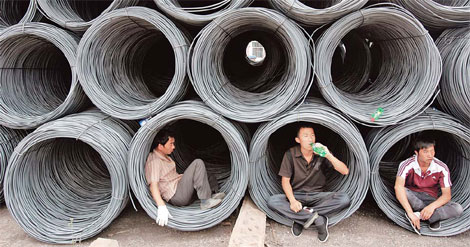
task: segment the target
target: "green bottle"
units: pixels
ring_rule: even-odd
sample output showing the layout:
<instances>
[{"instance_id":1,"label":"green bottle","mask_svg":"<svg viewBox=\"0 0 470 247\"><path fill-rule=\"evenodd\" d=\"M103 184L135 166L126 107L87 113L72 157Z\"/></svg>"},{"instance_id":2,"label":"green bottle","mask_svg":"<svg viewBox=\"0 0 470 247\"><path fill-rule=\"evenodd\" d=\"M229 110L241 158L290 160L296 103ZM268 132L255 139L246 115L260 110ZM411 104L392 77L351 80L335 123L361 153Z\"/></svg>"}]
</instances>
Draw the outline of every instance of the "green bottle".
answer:
<instances>
[{"instance_id":1,"label":"green bottle","mask_svg":"<svg viewBox=\"0 0 470 247\"><path fill-rule=\"evenodd\" d=\"M312 143L310 144L312 147L313 151L322 157L325 157L327 153L326 154L326 150L322 147L324 146L317 145L316 143Z\"/></svg>"},{"instance_id":2,"label":"green bottle","mask_svg":"<svg viewBox=\"0 0 470 247\"><path fill-rule=\"evenodd\" d=\"M382 115L384 111L382 107L380 107L372 114L371 121L374 122L378 119L379 119L381 115Z\"/></svg>"}]
</instances>

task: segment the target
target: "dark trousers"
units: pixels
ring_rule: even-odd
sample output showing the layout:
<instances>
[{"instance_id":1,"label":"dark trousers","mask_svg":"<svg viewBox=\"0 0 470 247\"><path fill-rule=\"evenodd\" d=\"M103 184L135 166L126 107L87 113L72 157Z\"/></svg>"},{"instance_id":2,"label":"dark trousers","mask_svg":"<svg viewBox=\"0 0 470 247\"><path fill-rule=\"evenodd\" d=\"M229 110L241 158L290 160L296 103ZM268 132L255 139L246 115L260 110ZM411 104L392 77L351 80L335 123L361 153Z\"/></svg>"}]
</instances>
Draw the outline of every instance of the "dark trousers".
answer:
<instances>
[{"instance_id":1,"label":"dark trousers","mask_svg":"<svg viewBox=\"0 0 470 247\"><path fill-rule=\"evenodd\" d=\"M459 216L462 214L463 210L462 206L460 204L450 201L442 206L436 209L433 214L429 220L430 223L434 223L434 222L451 218ZM409 189L405 188L408 201L412 207L413 211L420 211L428 205L435 201L437 199L425 192L416 192Z\"/></svg>"},{"instance_id":2,"label":"dark trousers","mask_svg":"<svg viewBox=\"0 0 470 247\"><path fill-rule=\"evenodd\" d=\"M350 204L350 198L346 193L340 192L294 192L294 197L305 206L312 208L320 215L328 215L339 211L349 206ZM301 209L298 213L296 213L290 209L290 203L285 195L286 194L277 194L270 197L268 201L268 207L280 214L298 223L303 224L313 215L309 212Z\"/></svg>"},{"instance_id":3,"label":"dark trousers","mask_svg":"<svg viewBox=\"0 0 470 247\"><path fill-rule=\"evenodd\" d=\"M200 159L195 159L185 170L182 177L177 185L176 191L172 198L168 201L173 205L178 206L186 206L190 204L198 198L202 200L210 198L213 190L217 192L217 184L216 179L212 176L208 176L205 166L204 162ZM197 198L194 196L197 195Z\"/></svg>"}]
</instances>

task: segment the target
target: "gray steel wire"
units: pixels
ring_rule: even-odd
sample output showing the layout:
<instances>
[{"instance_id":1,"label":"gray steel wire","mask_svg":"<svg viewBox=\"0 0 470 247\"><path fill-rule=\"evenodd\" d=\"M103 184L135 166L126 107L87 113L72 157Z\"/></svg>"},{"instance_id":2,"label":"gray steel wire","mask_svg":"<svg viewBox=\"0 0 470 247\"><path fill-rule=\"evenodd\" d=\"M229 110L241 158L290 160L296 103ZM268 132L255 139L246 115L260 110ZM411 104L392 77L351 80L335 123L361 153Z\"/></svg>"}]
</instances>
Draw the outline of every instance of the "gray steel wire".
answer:
<instances>
[{"instance_id":1,"label":"gray steel wire","mask_svg":"<svg viewBox=\"0 0 470 247\"><path fill-rule=\"evenodd\" d=\"M87 30L80 42L78 49L78 70L81 83L86 93L94 104L104 112L114 117L125 119L142 119L156 114L183 97L188 85L186 72L187 52L189 45L189 40L182 31L166 17L154 10L142 7L130 7L110 12L95 20L94 24ZM168 49L172 49L174 54L174 74L169 78L161 77L144 78L143 68L145 64L146 55L153 46L158 45L160 41L170 42ZM158 87L163 88L158 90L165 92L160 96L156 95L150 88ZM169 58L163 57L158 62L165 64ZM163 66L157 64L152 66Z\"/></svg>"},{"instance_id":2,"label":"gray steel wire","mask_svg":"<svg viewBox=\"0 0 470 247\"><path fill-rule=\"evenodd\" d=\"M136 5L140 0L112 0L108 1L78 0L30 0L38 2L38 8L44 16L53 22L67 29L78 32L84 32L92 25L95 19L113 10Z\"/></svg>"},{"instance_id":3,"label":"gray steel wire","mask_svg":"<svg viewBox=\"0 0 470 247\"><path fill-rule=\"evenodd\" d=\"M344 141L347 146L333 145L327 147L338 157L345 157L343 161L349 168L349 174L345 176L338 176L330 177L326 191L340 191L345 192L351 197L351 202L350 207L336 213L329 218L329 224L334 225L353 214L359 207L366 195L369 187L369 169L367 149L360 133L353 123L336 110L331 107L325 102L315 99L306 99L308 100L297 109L281 115L272 121L262 124L255 133L252 139L250 150L250 174L249 192L256 205L272 219L282 224L291 225L292 221L282 216L268 208L267 203L270 196L274 194L283 194L283 192L278 174L280 164L276 164L270 159L269 139L272 134L285 125L302 121L321 125L329 129L340 136ZM323 143L328 140L316 140ZM275 143L273 145L279 145Z\"/></svg>"},{"instance_id":4,"label":"gray steel wire","mask_svg":"<svg viewBox=\"0 0 470 247\"><path fill-rule=\"evenodd\" d=\"M226 196L220 205L214 208L206 210L200 210L199 200L186 207L177 207L167 204L168 209L173 218L169 219L168 227L184 231L195 231L205 229L217 225L230 215L238 206L244 195L248 182L248 154L246 144L247 141L237 127L223 117L215 113L201 102L195 101L184 101L176 104L153 117L144 125L141 127L132 140L128 161L128 169L130 185L136 197L143 208L151 218L156 219L157 215L157 207L151 196L144 174L145 163L150 150L152 141L160 129L178 120L187 119L197 121L210 126L217 130L221 134L225 141L230 152L231 166L231 172L230 176L225 183L221 186L220 191L226 192Z\"/></svg>"},{"instance_id":5,"label":"gray steel wire","mask_svg":"<svg viewBox=\"0 0 470 247\"><path fill-rule=\"evenodd\" d=\"M8 161L13 151L16 146L27 134L27 132L23 130L17 130L8 128L0 125L0 204L4 203L3 186L4 177L5 173L8 163Z\"/></svg>"},{"instance_id":6,"label":"gray steel wire","mask_svg":"<svg viewBox=\"0 0 470 247\"><path fill-rule=\"evenodd\" d=\"M212 4L206 4L200 7L185 7L181 6L181 3L186 2L187 3L191 1L171 0L153 0L159 9L168 15L182 22L195 26L202 26L208 23L217 17L222 16L233 10L249 6L254 0L222 0Z\"/></svg>"},{"instance_id":7,"label":"gray steel wire","mask_svg":"<svg viewBox=\"0 0 470 247\"><path fill-rule=\"evenodd\" d=\"M316 76L319 89L326 100L333 106L362 124L370 126L382 126L395 124L410 119L425 110L426 106L433 99L433 95L439 83L442 69L442 62L438 50L429 34L419 21L403 8L392 4L382 4L354 12L333 23L321 36L317 42L315 57L316 61L323 61L315 63ZM381 60L371 62L380 66L379 73L370 86L356 93L345 92L336 87L331 77L331 65L333 55L342 38L353 30L380 48ZM382 116L373 123L370 116L379 108L383 108L384 112Z\"/></svg>"},{"instance_id":8,"label":"gray steel wire","mask_svg":"<svg viewBox=\"0 0 470 247\"><path fill-rule=\"evenodd\" d=\"M34 128L46 122L77 111L89 102L78 81L76 70L76 50L78 43L78 37L52 25L43 23L23 23L11 26L3 30L0 36L0 90L0 124L12 128L19 128L23 129Z\"/></svg>"},{"instance_id":9,"label":"gray steel wire","mask_svg":"<svg viewBox=\"0 0 470 247\"><path fill-rule=\"evenodd\" d=\"M129 193L129 187L127 175L127 160L128 150L135 126L110 117L96 110L91 110L76 114L70 115L61 119L44 124L22 140L15 149L11 157L6 173L4 186L6 204L12 216L27 234L43 242L51 243L72 244L94 236L102 231L117 217L127 204Z\"/></svg>"},{"instance_id":10,"label":"gray steel wire","mask_svg":"<svg viewBox=\"0 0 470 247\"><path fill-rule=\"evenodd\" d=\"M43 17L36 9L37 5L36 1L22 1L4 0L0 0L0 31L5 28L9 26L14 25L18 23L31 22L38 21Z\"/></svg>"},{"instance_id":11,"label":"gray steel wire","mask_svg":"<svg viewBox=\"0 0 470 247\"><path fill-rule=\"evenodd\" d=\"M364 6L369 0L337 0L315 1L309 1L317 3L311 3L321 5L323 6L315 7L317 6L312 7L303 2L307 1L291 0L271 0L272 5L277 9L291 18L304 25L311 26L318 26L332 22L351 12L358 10Z\"/></svg>"},{"instance_id":12,"label":"gray steel wire","mask_svg":"<svg viewBox=\"0 0 470 247\"><path fill-rule=\"evenodd\" d=\"M470 27L465 28L449 29L444 31L436 41L436 45L440 51L443 62L443 73L440 85L441 93L437 99L439 103L446 111L465 123L470 127L470 75L469 71L470 65Z\"/></svg>"},{"instance_id":13,"label":"gray steel wire","mask_svg":"<svg viewBox=\"0 0 470 247\"><path fill-rule=\"evenodd\" d=\"M273 10L262 8L248 8L235 10L217 18L205 27L191 45L189 57L189 77L196 92L208 106L218 113L235 120L243 122L259 122L266 121L280 113L287 110L300 101L307 92L312 78L312 51L308 40L298 25L281 14ZM260 76L265 81L255 82L273 85L272 87L264 90L256 91L243 90L233 84L234 80L228 77L224 66L227 46L230 42L240 36L243 41L243 33L253 32L258 34L257 38L264 39L261 43L265 46L274 47L278 44L284 52L279 52L267 50L266 54L265 63L281 64L281 68L274 73L268 67Z\"/></svg>"},{"instance_id":14,"label":"gray steel wire","mask_svg":"<svg viewBox=\"0 0 470 247\"><path fill-rule=\"evenodd\" d=\"M367 136L367 140L369 148L371 171L371 191L374 198L378 205L387 216L398 225L411 231L413 231L408 221L405 217L405 212L395 197L393 186L394 180L399 161L393 163L381 161L390 148L394 145L407 136L423 131L433 130L443 132L452 136L455 139L450 143L444 143L436 148L448 149L450 155L449 160L443 160L449 166L453 183L452 190L452 200L461 204L464 209L463 214L459 217L441 221L441 229L438 231L431 231L426 222L421 221L421 234L432 236L449 236L458 234L470 229L470 221L467 220L470 215L470 190L468 186L470 179L470 129L461 124L458 120L449 115L434 109L430 108L415 118L405 123L397 125L386 127L373 132ZM381 173L383 169L390 169L390 166L395 169L390 174L389 182L384 181L381 176L387 176Z\"/></svg>"},{"instance_id":15,"label":"gray steel wire","mask_svg":"<svg viewBox=\"0 0 470 247\"><path fill-rule=\"evenodd\" d=\"M415 15L425 26L431 30L441 30L449 28L468 27L470 24L470 0L415 0L411 1L407 0L389 0L403 6Z\"/></svg>"}]
</instances>

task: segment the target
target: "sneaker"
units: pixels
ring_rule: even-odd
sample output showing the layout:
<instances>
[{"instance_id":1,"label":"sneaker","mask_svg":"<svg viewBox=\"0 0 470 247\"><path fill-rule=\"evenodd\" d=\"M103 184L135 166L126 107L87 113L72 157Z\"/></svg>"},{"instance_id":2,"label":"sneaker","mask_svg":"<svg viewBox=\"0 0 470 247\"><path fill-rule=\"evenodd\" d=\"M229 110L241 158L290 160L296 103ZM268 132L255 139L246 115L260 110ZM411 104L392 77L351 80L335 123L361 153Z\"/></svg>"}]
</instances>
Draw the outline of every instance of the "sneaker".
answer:
<instances>
[{"instance_id":1,"label":"sneaker","mask_svg":"<svg viewBox=\"0 0 470 247\"><path fill-rule=\"evenodd\" d=\"M222 199L220 200L224 199L224 198L226 194L223 192L218 192L220 193L213 194L211 198L214 199Z\"/></svg>"},{"instance_id":2,"label":"sneaker","mask_svg":"<svg viewBox=\"0 0 470 247\"><path fill-rule=\"evenodd\" d=\"M439 221L434 222L429 224L429 229L432 231L436 231L440 230L441 226L441 222Z\"/></svg>"},{"instance_id":3,"label":"sneaker","mask_svg":"<svg viewBox=\"0 0 470 247\"><path fill-rule=\"evenodd\" d=\"M303 225L296 222L293 222L293 224L291 228L291 230L292 234L296 237L300 236L304 228L304 226Z\"/></svg>"},{"instance_id":4,"label":"sneaker","mask_svg":"<svg viewBox=\"0 0 470 247\"><path fill-rule=\"evenodd\" d=\"M416 228L413 224L411 220L408 216L406 212L405 215L406 218L409 222L415 232L419 235L421 235L420 230ZM414 212L415 215L419 218L420 218L420 212Z\"/></svg>"},{"instance_id":5,"label":"sneaker","mask_svg":"<svg viewBox=\"0 0 470 247\"><path fill-rule=\"evenodd\" d=\"M201 200L201 202L200 206L202 210L211 208L216 206L222 202L222 200L220 199L208 198L210 199Z\"/></svg>"},{"instance_id":6,"label":"sneaker","mask_svg":"<svg viewBox=\"0 0 470 247\"><path fill-rule=\"evenodd\" d=\"M312 224L319 216L317 212L313 212L311 217L305 222L303 226L305 230L306 229L309 228Z\"/></svg>"},{"instance_id":7,"label":"sneaker","mask_svg":"<svg viewBox=\"0 0 470 247\"><path fill-rule=\"evenodd\" d=\"M317 219L319 219L323 218L323 223L318 225L316 225L318 233L318 238L321 243L326 242L329 236L328 227L328 217L326 216L321 216Z\"/></svg>"}]
</instances>

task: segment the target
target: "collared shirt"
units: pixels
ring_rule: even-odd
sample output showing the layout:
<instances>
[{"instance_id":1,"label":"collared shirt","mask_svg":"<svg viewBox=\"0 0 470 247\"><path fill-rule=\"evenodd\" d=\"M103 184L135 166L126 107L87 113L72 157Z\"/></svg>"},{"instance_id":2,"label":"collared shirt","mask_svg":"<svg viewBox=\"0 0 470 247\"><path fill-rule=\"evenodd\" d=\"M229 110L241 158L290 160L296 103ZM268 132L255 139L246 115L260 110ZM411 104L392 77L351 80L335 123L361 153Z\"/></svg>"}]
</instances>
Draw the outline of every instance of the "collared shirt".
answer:
<instances>
[{"instance_id":1,"label":"collared shirt","mask_svg":"<svg viewBox=\"0 0 470 247\"><path fill-rule=\"evenodd\" d=\"M176 191L177 185L179 181L183 175L176 172L176 166L174 161L169 157L167 159L161 154L155 150L150 153L147 159L145 169L145 174L147 182L149 185L153 182L157 182L159 190L161 195L164 200L169 201L174 195Z\"/></svg>"},{"instance_id":2,"label":"collared shirt","mask_svg":"<svg viewBox=\"0 0 470 247\"><path fill-rule=\"evenodd\" d=\"M322 192L326 183L325 170L332 167L331 163L326 159L315 154L309 164L303 156L299 144L286 151L284 155L279 173L279 176L291 178L290 182L292 186L293 191L297 192L301 191L306 192Z\"/></svg>"},{"instance_id":3,"label":"collared shirt","mask_svg":"<svg viewBox=\"0 0 470 247\"><path fill-rule=\"evenodd\" d=\"M439 187L446 188L452 186L449 169L445 163L436 158L432 160L430 165L424 174L421 169L417 160L417 156L415 155L410 158L400 163L397 175L405 179L405 187L413 191L420 192L425 192L432 196L436 199L438 197Z\"/></svg>"}]
</instances>

